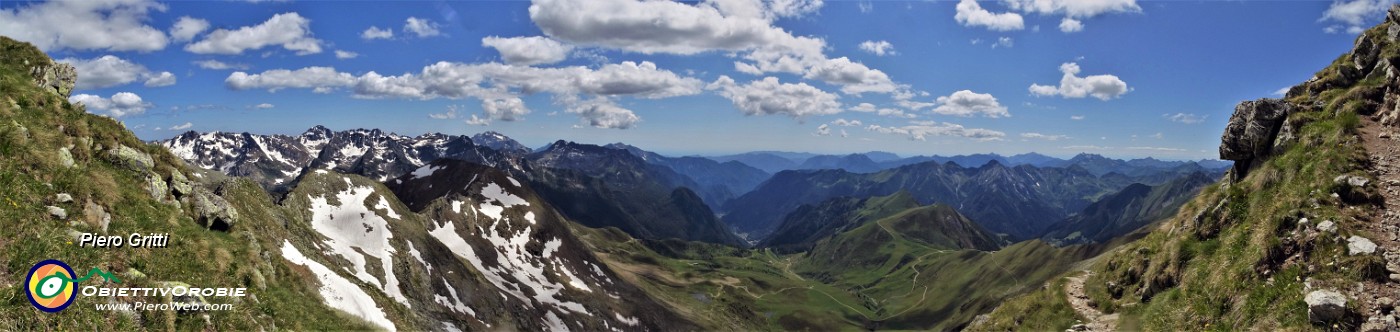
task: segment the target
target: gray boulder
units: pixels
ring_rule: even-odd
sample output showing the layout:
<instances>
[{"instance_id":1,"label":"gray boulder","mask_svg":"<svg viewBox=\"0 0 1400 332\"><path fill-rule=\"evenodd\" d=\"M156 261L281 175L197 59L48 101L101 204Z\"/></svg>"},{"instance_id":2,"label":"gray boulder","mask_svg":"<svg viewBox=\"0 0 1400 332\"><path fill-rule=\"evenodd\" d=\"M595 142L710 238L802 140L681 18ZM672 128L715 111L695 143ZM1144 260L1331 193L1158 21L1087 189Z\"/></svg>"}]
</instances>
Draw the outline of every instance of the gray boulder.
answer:
<instances>
[{"instance_id":1,"label":"gray boulder","mask_svg":"<svg viewBox=\"0 0 1400 332\"><path fill-rule=\"evenodd\" d=\"M1371 38L1367 38L1366 34L1362 34L1357 40L1352 52L1352 58L1355 69L1369 71L1376 63L1380 56L1381 46L1375 43Z\"/></svg>"},{"instance_id":2,"label":"gray boulder","mask_svg":"<svg viewBox=\"0 0 1400 332\"><path fill-rule=\"evenodd\" d=\"M1376 253L1377 245L1369 239L1362 237L1353 235L1346 241L1348 242L1347 246L1349 255L1364 255Z\"/></svg>"},{"instance_id":3,"label":"gray boulder","mask_svg":"<svg viewBox=\"0 0 1400 332\"><path fill-rule=\"evenodd\" d=\"M1334 183L1338 185L1345 185L1353 187L1363 187L1370 183L1370 180L1364 177L1355 175L1350 175L1344 174L1334 178Z\"/></svg>"},{"instance_id":4,"label":"gray boulder","mask_svg":"<svg viewBox=\"0 0 1400 332\"><path fill-rule=\"evenodd\" d=\"M1342 294L1332 290L1319 290L1308 293L1305 297L1305 301L1308 306L1308 316L1310 321L1314 323L1323 323L1336 321L1342 319L1346 314L1346 306L1347 298Z\"/></svg>"},{"instance_id":5,"label":"gray boulder","mask_svg":"<svg viewBox=\"0 0 1400 332\"><path fill-rule=\"evenodd\" d=\"M60 193L56 195L55 196L55 201L59 203L68 203L73 201L73 199L71 195L66 193Z\"/></svg>"},{"instance_id":6,"label":"gray boulder","mask_svg":"<svg viewBox=\"0 0 1400 332\"><path fill-rule=\"evenodd\" d=\"M46 206L47 212L52 216L57 219L62 220L67 218L67 212L62 208L54 206Z\"/></svg>"},{"instance_id":7,"label":"gray boulder","mask_svg":"<svg viewBox=\"0 0 1400 332\"><path fill-rule=\"evenodd\" d=\"M111 222L111 215L100 205L99 205L89 200L85 202L83 212L85 217L84 220L87 224L100 230L105 233L108 229Z\"/></svg>"},{"instance_id":8,"label":"gray boulder","mask_svg":"<svg viewBox=\"0 0 1400 332\"><path fill-rule=\"evenodd\" d=\"M1262 99L1254 101L1244 101L1237 106L1222 135L1222 141L1219 151L1221 159L1235 161L1235 178L1242 178L1249 169L1255 160L1261 160L1271 155L1273 143L1288 115L1296 109L1296 105L1276 99Z\"/></svg>"}]
</instances>

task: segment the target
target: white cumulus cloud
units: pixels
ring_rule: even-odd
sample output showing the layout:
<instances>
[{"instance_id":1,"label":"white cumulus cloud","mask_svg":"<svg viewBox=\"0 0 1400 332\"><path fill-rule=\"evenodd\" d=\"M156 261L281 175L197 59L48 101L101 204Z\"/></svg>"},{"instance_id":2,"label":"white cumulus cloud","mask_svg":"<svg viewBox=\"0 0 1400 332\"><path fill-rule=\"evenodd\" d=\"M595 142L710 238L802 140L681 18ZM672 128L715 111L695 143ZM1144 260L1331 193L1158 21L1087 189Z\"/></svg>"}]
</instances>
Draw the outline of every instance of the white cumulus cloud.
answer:
<instances>
[{"instance_id":1,"label":"white cumulus cloud","mask_svg":"<svg viewBox=\"0 0 1400 332\"><path fill-rule=\"evenodd\" d=\"M699 94L703 85L701 81L659 69L651 62L624 62L593 68L578 66L555 68L526 67L495 63L471 64L440 62L423 68L421 72L390 76L369 72L358 76L338 71L330 67L310 67L294 70L279 69L256 73L234 72L225 81L226 86L234 90L265 89L272 91L289 88L310 89L314 92L328 92L349 88L357 99L399 98L424 100L438 98L460 99L467 98L480 100L487 120L513 121L530 112L520 96L540 93L550 94L571 113L581 116L591 126L609 128L629 128L640 119L630 111L613 104L614 99L624 97L656 99Z\"/></svg>"},{"instance_id":2,"label":"white cumulus cloud","mask_svg":"<svg viewBox=\"0 0 1400 332\"><path fill-rule=\"evenodd\" d=\"M1137 5L1136 0L1003 0L1010 8L1024 12L1046 15L1062 15L1073 18L1087 18L1109 13L1127 13L1140 12L1141 8Z\"/></svg>"},{"instance_id":3,"label":"white cumulus cloud","mask_svg":"<svg viewBox=\"0 0 1400 332\"><path fill-rule=\"evenodd\" d=\"M1005 133L993 130L976 128L967 128L961 125L946 122L926 121L911 121L909 125L903 126L892 126L870 125L866 127L867 131L879 133L907 136L910 140L924 141L931 137L941 136L962 137L980 141L995 141L1004 139Z\"/></svg>"},{"instance_id":4,"label":"white cumulus cloud","mask_svg":"<svg viewBox=\"0 0 1400 332\"><path fill-rule=\"evenodd\" d=\"M848 109L853 111L867 113L874 113L880 116L885 116L899 118L913 118L917 116L907 113L903 110L895 108L882 108L869 103L861 103Z\"/></svg>"},{"instance_id":5,"label":"white cumulus cloud","mask_svg":"<svg viewBox=\"0 0 1400 332\"><path fill-rule=\"evenodd\" d=\"M171 72L162 72L157 74L150 74L143 84L147 87L161 87L170 86L176 84L177 79Z\"/></svg>"},{"instance_id":6,"label":"white cumulus cloud","mask_svg":"<svg viewBox=\"0 0 1400 332\"><path fill-rule=\"evenodd\" d=\"M861 126L862 122L858 120L849 120L843 118L835 120L830 123L837 126L847 127L854 126Z\"/></svg>"},{"instance_id":7,"label":"white cumulus cloud","mask_svg":"<svg viewBox=\"0 0 1400 332\"><path fill-rule=\"evenodd\" d=\"M890 42L883 40L877 41L867 40L858 45L860 50L880 56L891 55L898 55L893 46Z\"/></svg>"},{"instance_id":8,"label":"white cumulus cloud","mask_svg":"<svg viewBox=\"0 0 1400 332\"><path fill-rule=\"evenodd\" d=\"M737 108L747 115L784 115L796 118L801 118L806 116L836 114L842 111L838 96L804 83L780 83L776 77L768 77L741 85L728 76L722 76L706 88L718 91L718 94L731 100Z\"/></svg>"},{"instance_id":9,"label":"white cumulus cloud","mask_svg":"<svg viewBox=\"0 0 1400 332\"><path fill-rule=\"evenodd\" d=\"M529 8L530 17L546 35L558 40L585 46L596 46L646 54L662 53L688 55L706 52L726 52L747 61L735 63L738 71L756 75L772 72L803 74L810 68L824 64L828 59L822 52L827 43L820 38L796 36L772 24L772 19L793 13L789 8L813 8L816 1L803 2L814 5L796 6L785 5L791 1L758 2L749 0L711 1L695 4L667 1L605 0L535 0Z\"/></svg>"},{"instance_id":10,"label":"white cumulus cloud","mask_svg":"<svg viewBox=\"0 0 1400 332\"><path fill-rule=\"evenodd\" d=\"M113 0L109 1L52 1L20 5L9 9L0 9L0 34L19 40L32 43L43 51L77 50L139 51L146 52L164 49L170 41L165 33L147 24L151 11L164 11L167 7L155 1L143 0Z\"/></svg>"},{"instance_id":11,"label":"white cumulus cloud","mask_svg":"<svg viewBox=\"0 0 1400 332\"><path fill-rule=\"evenodd\" d=\"M604 100L593 100L566 109L566 112L577 114L581 119L589 125L597 128L626 129L630 128L640 122L640 118L630 110L615 105Z\"/></svg>"},{"instance_id":12,"label":"white cumulus cloud","mask_svg":"<svg viewBox=\"0 0 1400 332\"><path fill-rule=\"evenodd\" d=\"M176 83L176 78L171 72L152 72L144 66L113 55L105 55L100 57L91 59L77 59L71 58L61 59L56 61L72 64L79 74L75 89L81 90L106 88L128 84L142 79L147 87L159 87L172 85Z\"/></svg>"},{"instance_id":13,"label":"white cumulus cloud","mask_svg":"<svg viewBox=\"0 0 1400 332\"><path fill-rule=\"evenodd\" d=\"M185 16L178 18L176 22L170 29L170 35L173 40L183 42L192 40L194 37L210 28L210 23L206 20Z\"/></svg>"},{"instance_id":14,"label":"white cumulus cloud","mask_svg":"<svg viewBox=\"0 0 1400 332\"><path fill-rule=\"evenodd\" d=\"M469 119L464 120L464 124L465 123L469 125L480 126L486 126L490 125L490 120L485 118L481 118L474 114L472 114Z\"/></svg>"},{"instance_id":15,"label":"white cumulus cloud","mask_svg":"<svg viewBox=\"0 0 1400 332\"><path fill-rule=\"evenodd\" d=\"M365 30L360 34L361 38L366 40L383 39L389 39L393 38L393 30L389 29L385 29L379 28L375 26L371 26Z\"/></svg>"},{"instance_id":16,"label":"white cumulus cloud","mask_svg":"<svg viewBox=\"0 0 1400 332\"><path fill-rule=\"evenodd\" d=\"M322 41L312 37L309 20L294 12L290 12L275 15L261 24L243 27L236 30L219 29L209 33L201 40L186 46L184 50L199 54L239 54L249 50L256 50L271 46L280 46L299 55L303 55L320 53Z\"/></svg>"},{"instance_id":17,"label":"white cumulus cloud","mask_svg":"<svg viewBox=\"0 0 1400 332\"><path fill-rule=\"evenodd\" d=\"M870 68L860 63L850 61L846 56L834 59L830 59L817 66L811 68L804 77L810 79L817 79L828 83L840 85L842 92L849 94L859 94L868 92L887 93L895 91L898 87L884 72Z\"/></svg>"},{"instance_id":18,"label":"white cumulus cloud","mask_svg":"<svg viewBox=\"0 0 1400 332\"><path fill-rule=\"evenodd\" d=\"M1395 0L1338 0L1333 2L1318 21L1323 22L1331 22L1338 23L1322 28L1325 33L1340 33L1344 31L1350 34L1359 34L1374 22L1379 20L1384 14L1389 6L1395 3Z\"/></svg>"},{"instance_id":19,"label":"white cumulus cloud","mask_svg":"<svg viewBox=\"0 0 1400 332\"><path fill-rule=\"evenodd\" d=\"M337 59L351 59L355 58L359 56L359 54L355 52L340 50L335 50L334 53Z\"/></svg>"},{"instance_id":20,"label":"white cumulus cloud","mask_svg":"<svg viewBox=\"0 0 1400 332\"><path fill-rule=\"evenodd\" d=\"M1020 30L1024 29L1024 24L1022 16L1016 13L1007 12L1005 13L993 13L981 7L976 0L962 0L955 6L956 12L954 17L957 22L965 26L972 27L984 27L990 30L997 31L1005 31Z\"/></svg>"},{"instance_id":21,"label":"white cumulus cloud","mask_svg":"<svg viewBox=\"0 0 1400 332\"><path fill-rule=\"evenodd\" d=\"M227 63L216 60L203 60L193 62L201 68L215 70L227 70L231 69L246 70L250 68L247 64L233 63Z\"/></svg>"},{"instance_id":22,"label":"white cumulus cloud","mask_svg":"<svg viewBox=\"0 0 1400 332\"><path fill-rule=\"evenodd\" d=\"M1061 96L1065 98L1083 98L1087 96L1091 96L1105 101L1111 99L1116 98L1131 91L1126 82L1113 75L1095 75L1084 77L1077 76L1081 69L1075 62L1061 64L1060 70L1063 74L1059 86L1032 84L1028 89L1034 96Z\"/></svg>"},{"instance_id":23,"label":"white cumulus cloud","mask_svg":"<svg viewBox=\"0 0 1400 332\"><path fill-rule=\"evenodd\" d=\"M537 36L527 37L514 37L506 38L491 36L482 39L482 45L496 49L501 55L502 60L506 63L516 65L534 65L555 63L565 60L573 49L571 45L564 44L549 38Z\"/></svg>"},{"instance_id":24,"label":"white cumulus cloud","mask_svg":"<svg viewBox=\"0 0 1400 332\"><path fill-rule=\"evenodd\" d=\"M303 69L293 70L280 69L265 71L259 74L250 74L240 71L232 73L225 81L226 86L235 90L258 89L266 88L271 91L275 91L286 88L332 88L351 86L356 82L356 77L350 74L338 72L333 67L308 67Z\"/></svg>"},{"instance_id":25,"label":"white cumulus cloud","mask_svg":"<svg viewBox=\"0 0 1400 332\"><path fill-rule=\"evenodd\" d=\"M86 106L89 111L101 111L114 118L144 113L152 105L143 101L139 95L129 92L119 92L108 98L104 98L99 96L87 94L80 94L72 96L68 99L72 103L80 103Z\"/></svg>"},{"instance_id":26,"label":"white cumulus cloud","mask_svg":"<svg viewBox=\"0 0 1400 332\"><path fill-rule=\"evenodd\" d=\"M1068 17L1064 17L1059 25L1059 29L1065 33L1070 33L1079 32L1084 29L1084 24L1080 20Z\"/></svg>"},{"instance_id":27,"label":"white cumulus cloud","mask_svg":"<svg viewBox=\"0 0 1400 332\"><path fill-rule=\"evenodd\" d=\"M992 94L977 93L967 90L961 90L955 92L948 96L938 97L936 100L939 105L931 111L938 114L967 117L978 115L992 118L1009 117L1010 115L1007 108L999 103Z\"/></svg>"},{"instance_id":28,"label":"white cumulus cloud","mask_svg":"<svg viewBox=\"0 0 1400 332\"><path fill-rule=\"evenodd\" d=\"M414 17L410 17L406 20L403 31L411 33L421 38L441 35L439 28L439 24L431 20Z\"/></svg>"}]
</instances>

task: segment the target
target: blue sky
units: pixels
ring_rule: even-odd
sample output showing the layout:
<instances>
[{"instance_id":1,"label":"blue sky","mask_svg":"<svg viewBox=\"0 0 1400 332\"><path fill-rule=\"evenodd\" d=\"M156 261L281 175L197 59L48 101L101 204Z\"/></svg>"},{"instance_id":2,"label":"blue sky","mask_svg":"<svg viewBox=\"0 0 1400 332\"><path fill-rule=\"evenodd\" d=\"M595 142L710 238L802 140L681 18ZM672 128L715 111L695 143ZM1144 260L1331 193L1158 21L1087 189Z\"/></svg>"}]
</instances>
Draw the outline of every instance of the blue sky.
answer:
<instances>
[{"instance_id":1,"label":"blue sky","mask_svg":"<svg viewBox=\"0 0 1400 332\"><path fill-rule=\"evenodd\" d=\"M559 139L601 144L620 141L667 154L717 154L761 150L843 153L879 150L908 155L1038 152L1063 157L1086 151L1115 157L1215 158L1221 131L1237 102L1266 97L1306 79L1350 48L1358 30L1379 23L1391 1L1151 1L1113 0L882 1L722 0L683 3L627 0L265 2L112 0L108 1L0 3L0 34L34 43L54 57L80 67L80 88L71 100L87 104L89 111L118 118L143 139L165 139L185 130L296 134L318 123L334 129L378 128L406 135L436 132L464 135L494 129L534 147Z\"/></svg>"}]
</instances>

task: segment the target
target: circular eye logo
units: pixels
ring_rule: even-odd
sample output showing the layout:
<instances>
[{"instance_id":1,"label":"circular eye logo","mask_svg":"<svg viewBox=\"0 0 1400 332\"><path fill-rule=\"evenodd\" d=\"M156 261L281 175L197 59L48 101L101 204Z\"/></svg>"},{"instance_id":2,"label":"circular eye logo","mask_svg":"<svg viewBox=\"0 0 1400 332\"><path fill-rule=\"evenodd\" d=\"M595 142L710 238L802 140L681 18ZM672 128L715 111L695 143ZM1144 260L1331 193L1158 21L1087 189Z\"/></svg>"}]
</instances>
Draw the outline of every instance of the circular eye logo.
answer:
<instances>
[{"instance_id":1,"label":"circular eye logo","mask_svg":"<svg viewBox=\"0 0 1400 332\"><path fill-rule=\"evenodd\" d=\"M70 266L61 261L55 260L45 260L33 266L27 276L25 283L28 297L32 305L43 311L52 313L60 311L71 305L75 297L76 282L72 282L76 276Z\"/></svg>"}]
</instances>

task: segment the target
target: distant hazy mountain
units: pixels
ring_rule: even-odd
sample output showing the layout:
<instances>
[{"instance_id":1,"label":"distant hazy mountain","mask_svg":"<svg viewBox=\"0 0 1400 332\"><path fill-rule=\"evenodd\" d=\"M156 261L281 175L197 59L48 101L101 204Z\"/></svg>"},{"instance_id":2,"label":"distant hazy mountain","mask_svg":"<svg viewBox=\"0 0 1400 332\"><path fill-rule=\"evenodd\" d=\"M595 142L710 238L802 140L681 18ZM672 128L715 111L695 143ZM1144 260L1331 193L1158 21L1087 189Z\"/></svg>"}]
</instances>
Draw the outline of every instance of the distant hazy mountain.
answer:
<instances>
[{"instance_id":1,"label":"distant hazy mountain","mask_svg":"<svg viewBox=\"0 0 1400 332\"><path fill-rule=\"evenodd\" d=\"M865 173L876 172L885 168L864 154L850 154L843 156L836 156L826 155L816 156L809 158L799 165L796 169L840 169L856 173Z\"/></svg>"},{"instance_id":2,"label":"distant hazy mountain","mask_svg":"<svg viewBox=\"0 0 1400 332\"><path fill-rule=\"evenodd\" d=\"M650 164L626 150L562 141L558 141L545 149L528 156L531 186L569 218L591 227L614 226L639 238L660 239L672 238L737 245L742 243L726 226L717 219L716 215L691 188L699 186L687 178L664 166Z\"/></svg>"},{"instance_id":3,"label":"distant hazy mountain","mask_svg":"<svg viewBox=\"0 0 1400 332\"><path fill-rule=\"evenodd\" d=\"M471 136L473 143L506 153L528 153L532 150L513 139L500 133L493 131L487 131Z\"/></svg>"},{"instance_id":4,"label":"distant hazy mountain","mask_svg":"<svg viewBox=\"0 0 1400 332\"><path fill-rule=\"evenodd\" d=\"M721 163L711 159L699 157L668 157L622 143L613 143L604 147L625 150L651 164L666 167L686 177L696 185L690 188L697 193L713 210L718 210L731 199L750 191L769 177L769 173L736 161L730 161Z\"/></svg>"},{"instance_id":5,"label":"distant hazy mountain","mask_svg":"<svg viewBox=\"0 0 1400 332\"><path fill-rule=\"evenodd\" d=\"M823 155L771 152L757 152L709 158L718 161L738 161L774 174L784 170L821 169L841 169L858 173L874 172L914 164L928 162L946 163L951 162L963 167L979 167L993 161L1008 166L1030 165L1038 167L1064 167L1079 165L1097 176L1115 172L1131 176L1142 176L1152 173L1170 172L1173 176L1185 173L1168 171L1186 165L1199 165L1210 174L1223 173L1232 163L1228 161L1212 160L1188 161L1166 161L1149 158L1128 160L1114 159L1094 154L1081 154L1067 160L1032 152L1010 156L1003 156L995 153L946 156L914 156L902 158L895 154L877 151L860 154L838 155Z\"/></svg>"},{"instance_id":6,"label":"distant hazy mountain","mask_svg":"<svg viewBox=\"0 0 1400 332\"><path fill-rule=\"evenodd\" d=\"M736 161L753 167L762 170L771 174L785 170L794 169L810 156L798 158L791 158L779 155L775 152L752 152L740 154L714 157L708 158L720 162L725 162ZM789 156L796 156L793 154L785 154Z\"/></svg>"},{"instance_id":7,"label":"distant hazy mountain","mask_svg":"<svg viewBox=\"0 0 1400 332\"><path fill-rule=\"evenodd\" d=\"M1135 183L1116 193L1108 195L1087 207L1078 213L1047 227L1047 231L1042 240L1059 246L1086 243L1101 243L1130 233L1146 225L1171 217L1178 210L1180 206L1195 196L1202 188L1219 179L1200 172L1196 172L1157 186L1151 186Z\"/></svg>"},{"instance_id":8,"label":"distant hazy mountain","mask_svg":"<svg viewBox=\"0 0 1400 332\"><path fill-rule=\"evenodd\" d=\"M896 160L902 158L898 155L893 153L881 151L871 151L871 152L862 153L871 160L875 162L880 163Z\"/></svg>"},{"instance_id":9,"label":"distant hazy mountain","mask_svg":"<svg viewBox=\"0 0 1400 332\"><path fill-rule=\"evenodd\" d=\"M1114 192L1135 181L1127 177L1098 177L1079 167L1057 168L1039 168L1027 165L1008 167L997 162L970 168L948 163L925 162L869 174L860 174L840 170L786 171L777 174L753 191L736 199L726 206L725 222L752 240L764 238L778 227L786 216L805 204L817 204L832 198L845 196L862 198L888 195L907 190L920 204L942 203L952 206L993 232L1008 234L1015 239L1025 239L1039 236L1043 228L1088 205L1102 194Z\"/></svg>"}]
</instances>

